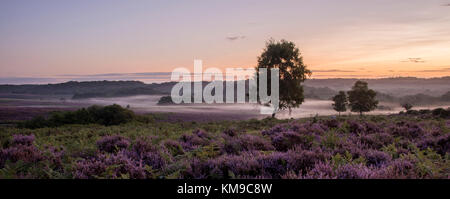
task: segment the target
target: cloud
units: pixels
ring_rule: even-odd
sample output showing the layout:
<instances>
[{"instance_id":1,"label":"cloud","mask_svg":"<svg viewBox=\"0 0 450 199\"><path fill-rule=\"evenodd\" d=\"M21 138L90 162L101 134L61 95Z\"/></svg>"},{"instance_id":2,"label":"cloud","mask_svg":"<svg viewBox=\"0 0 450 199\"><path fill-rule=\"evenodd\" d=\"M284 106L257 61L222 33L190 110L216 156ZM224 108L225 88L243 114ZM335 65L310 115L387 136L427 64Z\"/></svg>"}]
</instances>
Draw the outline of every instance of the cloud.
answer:
<instances>
[{"instance_id":1,"label":"cloud","mask_svg":"<svg viewBox=\"0 0 450 199\"><path fill-rule=\"evenodd\" d=\"M412 73L410 72L419 73L431 73L442 72L440 73L450 72L450 66L442 66L439 68L426 69L420 70L401 70L396 72L398 72L405 73L403 72Z\"/></svg>"},{"instance_id":2,"label":"cloud","mask_svg":"<svg viewBox=\"0 0 450 199\"><path fill-rule=\"evenodd\" d=\"M83 77L110 77L112 78L117 77L121 77L140 76L154 77L163 76L169 76L172 74L169 72L145 72L143 73L113 73L95 74L84 75L68 74L59 75L57 76L66 77L70 77L74 78Z\"/></svg>"},{"instance_id":3,"label":"cloud","mask_svg":"<svg viewBox=\"0 0 450 199\"><path fill-rule=\"evenodd\" d=\"M426 61L421 58L408 58L407 60L403 60L400 62L404 62L419 63L425 63Z\"/></svg>"},{"instance_id":4,"label":"cloud","mask_svg":"<svg viewBox=\"0 0 450 199\"><path fill-rule=\"evenodd\" d=\"M241 39L245 39L247 37L245 36L241 35L243 36L227 36L226 39L230 41L233 41Z\"/></svg>"},{"instance_id":5,"label":"cloud","mask_svg":"<svg viewBox=\"0 0 450 199\"><path fill-rule=\"evenodd\" d=\"M450 72L450 68L443 68L441 69L436 69L422 70L416 72Z\"/></svg>"},{"instance_id":6,"label":"cloud","mask_svg":"<svg viewBox=\"0 0 450 199\"><path fill-rule=\"evenodd\" d=\"M335 69L330 69L328 70L312 70L312 72L323 73L339 72L347 73L356 72L358 71L345 70Z\"/></svg>"},{"instance_id":7,"label":"cloud","mask_svg":"<svg viewBox=\"0 0 450 199\"><path fill-rule=\"evenodd\" d=\"M385 76L379 75L369 75L371 74L365 75L327 75L329 74L325 75L326 74L322 75L314 75L313 73L313 78L338 78L342 79L343 78L381 78Z\"/></svg>"}]
</instances>

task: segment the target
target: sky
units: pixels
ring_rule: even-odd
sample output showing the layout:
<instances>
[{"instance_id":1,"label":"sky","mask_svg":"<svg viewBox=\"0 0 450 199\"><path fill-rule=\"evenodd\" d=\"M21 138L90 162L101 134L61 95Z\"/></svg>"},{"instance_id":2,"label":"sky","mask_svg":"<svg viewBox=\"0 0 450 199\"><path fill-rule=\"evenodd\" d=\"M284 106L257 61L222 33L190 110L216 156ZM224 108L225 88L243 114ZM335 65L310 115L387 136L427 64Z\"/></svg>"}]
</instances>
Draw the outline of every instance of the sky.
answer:
<instances>
[{"instance_id":1,"label":"sky","mask_svg":"<svg viewBox=\"0 0 450 199\"><path fill-rule=\"evenodd\" d=\"M193 70L194 59L202 59L204 68L215 67L222 69L233 67L249 68L257 66L257 59L269 39L293 41L301 51L305 63L313 72L313 78L369 78L405 76L428 77L450 76L450 0L297 0L293 1L229 0L225 1L211 0L172 1L136 0L129 1L115 0L1 0L0 6L0 82L23 78L87 78L128 74L148 76L159 76L179 67L184 67Z\"/></svg>"}]
</instances>

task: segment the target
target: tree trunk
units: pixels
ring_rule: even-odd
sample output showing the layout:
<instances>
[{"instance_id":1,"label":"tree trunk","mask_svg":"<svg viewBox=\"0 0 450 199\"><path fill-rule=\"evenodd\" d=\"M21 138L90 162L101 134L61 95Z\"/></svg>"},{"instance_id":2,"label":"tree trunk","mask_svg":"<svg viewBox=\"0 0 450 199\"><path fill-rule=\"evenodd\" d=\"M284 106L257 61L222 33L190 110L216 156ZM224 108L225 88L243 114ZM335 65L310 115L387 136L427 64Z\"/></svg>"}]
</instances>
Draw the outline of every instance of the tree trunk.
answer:
<instances>
[{"instance_id":1,"label":"tree trunk","mask_svg":"<svg viewBox=\"0 0 450 199\"><path fill-rule=\"evenodd\" d=\"M273 113L272 116L272 118L275 118L275 113Z\"/></svg>"}]
</instances>

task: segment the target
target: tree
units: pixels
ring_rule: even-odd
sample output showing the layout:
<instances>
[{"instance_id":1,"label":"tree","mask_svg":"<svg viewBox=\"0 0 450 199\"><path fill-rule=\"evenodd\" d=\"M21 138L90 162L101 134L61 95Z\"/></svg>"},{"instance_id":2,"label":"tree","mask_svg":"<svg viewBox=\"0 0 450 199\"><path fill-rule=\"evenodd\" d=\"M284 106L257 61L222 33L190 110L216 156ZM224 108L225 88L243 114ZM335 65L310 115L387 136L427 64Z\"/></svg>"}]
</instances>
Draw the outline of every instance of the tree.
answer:
<instances>
[{"instance_id":1,"label":"tree","mask_svg":"<svg viewBox=\"0 0 450 199\"><path fill-rule=\"evenodd\" d=\"M412 105L409 103L403 103L401 106L407 111L411 110L413 106L414 105Z\"/></svg>"},{"instance_id":2,"label":"tree","mask_svg":"<svg viewBox=\"0 0 450 199\"><path fill-rule=\"evenodd\" d=\"M337 95L332 98L334 99L332 99L334 103L332 105L334 110L338 112L340 117L340 113L343 112L347 111L347 108L348 102L346 93L344 91L340 91Z\"/></svg>"},{"instance_id":3,"label":"tree","mask_svg":"<svg viewBox=\"0 0 450 199\"><path fill-rule=\"evenodd\" d=\"M260 57L258 57L258 66L256 67L257 75L257 79L259 82L259 68L267 68L268 73L267 75L268 79L267 88L268 95L271 95L271 78L270 69L279 68L279 99L279 110L289 109L290 114L292 109L300 106L304 101L303 86L300 84L305 81L312 73L303 62L303 59L299 50L294 43L283 40L279 42L271 39L266 43L266 47ZM275 118L275 111L271 116Z\"/></svg>"},{"instance_id":4,"label":"tree","mask_svg":"<svg viewBox=\"0 0 450 199\"><path fill-rule=\"evenodd\" d=\"M352 90L348 92L349 99L349 103L352 112L359 112L362 117L363 112L369 112L377 108L378 102L375 98L376 98L376 92L373 90L368 88L368 83L366 82L361 81L357 81L352 88Z\"/></svg>"}]
</instances>

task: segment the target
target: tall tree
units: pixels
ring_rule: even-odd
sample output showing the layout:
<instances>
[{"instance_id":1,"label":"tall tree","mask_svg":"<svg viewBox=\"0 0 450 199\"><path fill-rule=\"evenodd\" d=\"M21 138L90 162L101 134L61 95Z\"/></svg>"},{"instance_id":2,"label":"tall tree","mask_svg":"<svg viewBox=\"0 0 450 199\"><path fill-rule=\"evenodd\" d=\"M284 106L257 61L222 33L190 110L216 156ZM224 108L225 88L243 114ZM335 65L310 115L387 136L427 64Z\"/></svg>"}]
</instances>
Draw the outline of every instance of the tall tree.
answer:
<instances>
[{"instance_id":1,"label":"tall tree","mask_svg":"<svg viewBox=\"0 0 450 199\"><path fill-rule=\"evenodd\" d=\"M340 117L340 113L343 112L347 111L347 108L348 102L346 93L344 91L340 91L337 95L332 98L334 99L332 99L334 103L332 105L334 110L338 112Z\"/></svg>"},{"instance_id":2,"label":"tall tree","mask_svg":"<svg viewBox=\"0 0 450 199\"><path fill-rule=\"evenodd\" d=\"M267 86L268 95L271 95L271 78L270 69L279 68L279 95L280 99L279 102L279 110L289 109L290 114L292 108L299 107L304 101L303 86L300 84L305 81L312 73L303 62L303 59L299 50L294 43L285 40L275 41L272 39L267 42L264 50L260 57L258 57L258 66L256 67L257 75L258 77L260 68L267 68L268 72L268 81ZM275 113L271 116L274 117ZM259 78L257 78L258 82Z\"/></svg>"},{"instance_id":3,"label":"tall tree","mask_svg":"<svg viewBox=\"0 0 450 199\"><path fill-rule=\"evenodd\" d=\"M359 112L361 116L364 112L369 112L377 108L378 102L375 98L376 98L376 92L373 90L368 88L368 83L363 81L357 81L353 86L351 91L348 91L348 95L349 103L352 112Z\"/></svg>"}]
</instances>

